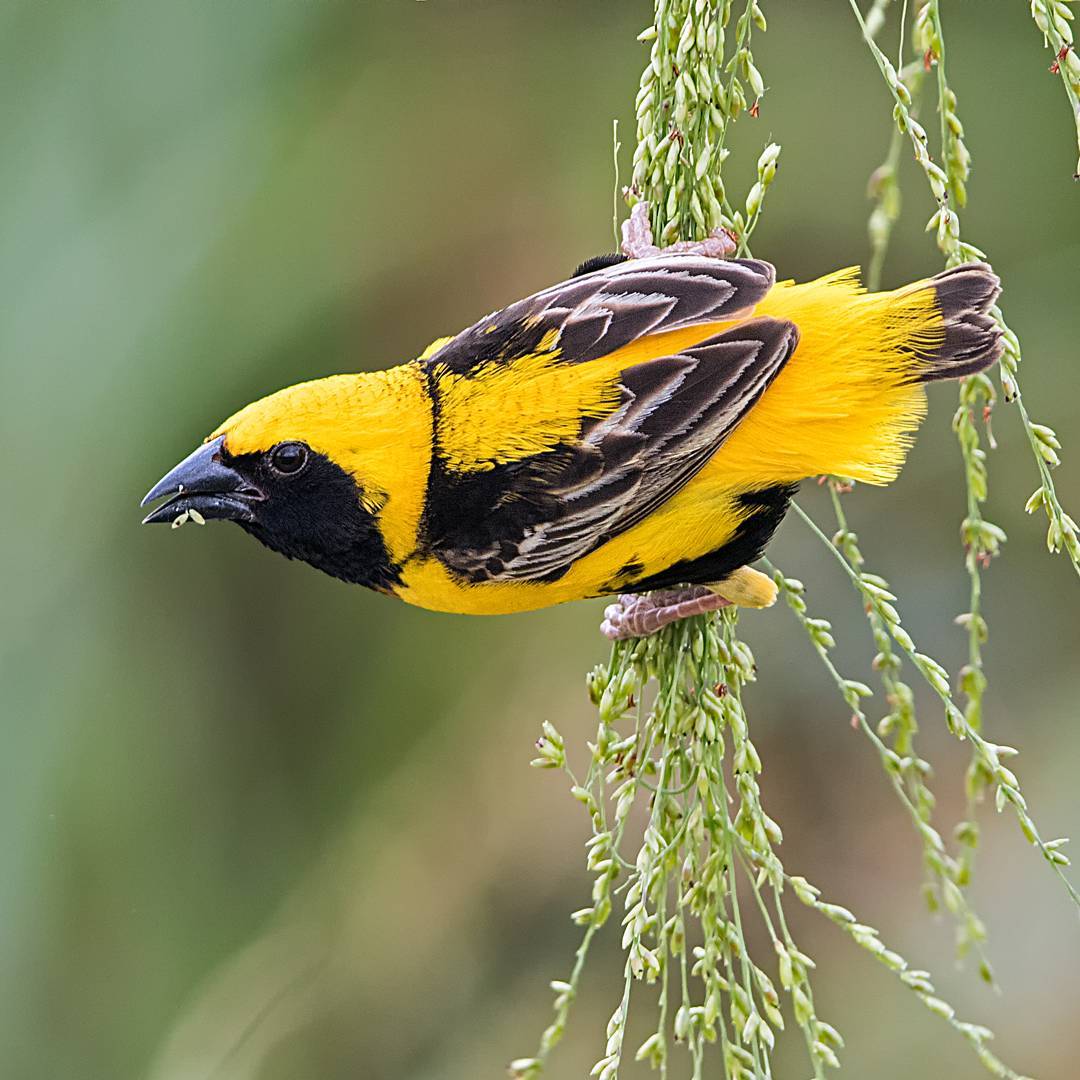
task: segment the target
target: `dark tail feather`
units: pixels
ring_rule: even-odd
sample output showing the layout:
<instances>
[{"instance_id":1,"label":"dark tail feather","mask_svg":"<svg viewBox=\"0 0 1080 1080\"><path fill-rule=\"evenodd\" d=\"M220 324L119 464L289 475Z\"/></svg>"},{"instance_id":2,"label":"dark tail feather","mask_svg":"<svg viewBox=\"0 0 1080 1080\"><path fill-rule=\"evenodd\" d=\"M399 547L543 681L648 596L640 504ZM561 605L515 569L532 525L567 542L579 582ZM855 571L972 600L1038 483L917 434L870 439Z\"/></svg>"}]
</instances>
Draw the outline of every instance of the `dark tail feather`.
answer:
<instances>
[{"instance_id":1,"label":"dark tail feather","mask_svg":"<svg viewBox=\"0 0 1080 1080\"><path fill-rule=\"evenodd\" d=\"M987 312L1000 293L1000 281L987 263L973 262L944 271L931 279L930 285L934 290L945 328L945 338L939 348L921 358L927 363L919 375L920 381L926 382L941 379L957 379L982 371L999 359L1002 351L1001 328Z\"/></svg>"}]
</instances>

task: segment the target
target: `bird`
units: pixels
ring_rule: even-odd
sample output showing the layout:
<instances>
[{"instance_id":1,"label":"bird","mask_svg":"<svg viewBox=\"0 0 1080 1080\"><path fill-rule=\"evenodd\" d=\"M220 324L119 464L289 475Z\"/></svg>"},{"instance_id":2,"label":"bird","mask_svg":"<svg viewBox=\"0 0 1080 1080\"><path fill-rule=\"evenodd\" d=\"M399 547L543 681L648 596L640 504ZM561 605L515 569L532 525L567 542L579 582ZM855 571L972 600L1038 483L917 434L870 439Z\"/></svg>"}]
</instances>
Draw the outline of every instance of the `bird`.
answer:
<instances>
[{"instance_id":1,"label":"bird","mask_svg":"<svg viewBox=\"0 0 1080 1080\"><path fill-rule=\"evenodd\" d=\"M774 266L761 259L732 257L734 245L724 233L666 250L653 247L644 212L636 212L625 225L622 251L585 262L573 276L478 320L456 336L439 338L413 360L389 369L316 378L262 397L230 416L149 491L142 505L164 498L145 523L231 520L267 547L338 578L434 611L504 615L592 597L614 596L601 628L612 639L647 635L678 619L728 606L764 609L777 598L773 580L750 565L762 555L802 481L826 474L879 486L895 480L927 407L925 384L981 372L1000 357L1003 335L991 312L1001 286L987 263L970 262L887 292L866 292L854 267L803 283L777 280Z\"/></svg>"}]
</instances>

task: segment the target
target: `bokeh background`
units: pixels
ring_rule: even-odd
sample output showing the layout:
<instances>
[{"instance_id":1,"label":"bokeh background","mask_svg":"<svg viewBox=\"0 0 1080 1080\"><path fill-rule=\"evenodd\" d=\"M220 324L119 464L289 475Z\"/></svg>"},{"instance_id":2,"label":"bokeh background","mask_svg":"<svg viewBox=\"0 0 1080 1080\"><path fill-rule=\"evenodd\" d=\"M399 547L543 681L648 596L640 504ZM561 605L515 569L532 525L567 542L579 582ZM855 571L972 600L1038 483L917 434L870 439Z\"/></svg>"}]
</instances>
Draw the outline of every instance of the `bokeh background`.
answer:
<instances>
[{"instance_id":1,"label":"bokeh background","mask_svg":"<svg viewBox=\"0 0 1080 1080\"><path fill-rule=\"evenodd\" d=\"M612 119L619 118L625 180L648 3L282 0L243 4L10 0L0 8L0 264L3 448L2 780L0 790L0 1074L28 1080L452 1080L501 1075L510 1058L531 1053L549 1016L548 980L567 976L578 933L566 915L586 902L585 819L560 776L527 767L542 719L552 719L579 750L595 726L582 675L605 655L597 602L511 618L470 620L412 610L280 560L232 528L140 529L139 496L224 416L252 398L299 379L399 362L489 310L566 275L579 259L612 248ZM1007 818L987 809L974 898L987 917L1002 996L953 964L950 929L922 909L918 845L867 746L787 611L746 617L761 676L748 696L769 810L785 827L784 857L936 978L964 1017L991 1023L1004 1058L1038 1077L1075 1077L1080 1044L1080 924L1063 891ZM1032 413L1065 435L1062 497L1080 504L1080 220L1069 109L1024 4L963 0L945 5L950 68L975 161L964 231L993 254L1026 355L1022 384ZM866 178L886 153L891 106L845 3L769 3L770 30L754 47L770 88L759 117L736 124L728 186L746 190L759 149L772 137L785 149L754 249L797 277L865 260ZM1037 478L1014 413L997 408L988 515L1010 534L1004 555L986 575L990 734L1024 749L1017 770L1047 835L1078 834L1080 582L1044 549L1044 524L1021 513ZM860 490L847 504L872 565L895 583L916 640L955 670L962 662L962 464L950 428L956 389L940 385L907 471L891 490ZM982 1071L961 1040L832 927L796 912L796 935L818 960L818 1012L843 1030L852 1077L977 1077ZM835 620L841 667L859 676L873 652L854 593L804 526L789 520L771 555L808 584L812 609ZM553 1076L580 1077L597 1057L621 981L614 922L598 947ZM905 153L906 207L886 269L890 284L937 270L924 183ZM942 827L958 816L965 752L946 736L939 708L921 695L924 750L937 764ZM802 1048L786 1039L777 1076L806 1075Z\"/></svg>"}]
</instances>

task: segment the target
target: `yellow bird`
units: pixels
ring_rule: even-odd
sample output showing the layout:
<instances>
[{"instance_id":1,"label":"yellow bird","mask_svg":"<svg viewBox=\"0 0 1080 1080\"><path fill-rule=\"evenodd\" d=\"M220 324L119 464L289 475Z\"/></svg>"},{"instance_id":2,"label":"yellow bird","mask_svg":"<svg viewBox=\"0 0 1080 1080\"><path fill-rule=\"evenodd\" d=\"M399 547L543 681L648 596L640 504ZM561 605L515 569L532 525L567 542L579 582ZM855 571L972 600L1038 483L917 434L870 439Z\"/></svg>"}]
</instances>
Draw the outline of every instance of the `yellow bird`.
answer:
<instances>
[{"instance_id":1,"label":"yellow bird","mask_svg":"<svg viewBox=\"0 0 1080 1080\"><path fill-rule=\"evenodd\" d=\"M926 406L924 383L982 371L1001 354L1000 332L987 312L999 292L998 280L986 264L968 264L890 292L867 294L851 269L804 284L776 282L774 268L763 260L710 258L707 247L594 259L571 278L486 317L455 337L438 340L416 359L387 371L332 376L286 388L240 409L150 491L144 503L167 496L146 522L231 519L267 546L333 575L432 610L473 614L511 613L589 597L625 593L603 626L612 638L650 632L673 619L730 603L762 608L776 597L772 581L748 567L767 545L801 479L828 473L880 485L895 479Z\"/></svg>"}]
</instances>

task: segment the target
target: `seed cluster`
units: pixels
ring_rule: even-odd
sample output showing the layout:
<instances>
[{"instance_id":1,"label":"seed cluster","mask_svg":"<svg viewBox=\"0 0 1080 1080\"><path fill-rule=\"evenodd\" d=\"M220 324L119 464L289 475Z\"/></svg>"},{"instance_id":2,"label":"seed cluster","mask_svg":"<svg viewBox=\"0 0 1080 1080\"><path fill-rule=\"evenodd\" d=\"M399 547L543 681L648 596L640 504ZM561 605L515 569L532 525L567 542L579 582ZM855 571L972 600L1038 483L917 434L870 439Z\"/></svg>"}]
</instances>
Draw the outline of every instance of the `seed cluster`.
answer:
<instances>
[{"instance_id":1,"label":"seed cluster","mask_svg":"<svg viewBox=\"0 0 1080 1080\"><path fill-rule=\"evenodd\" d=\"M1007 538L1000 527L984 518L981 508L988 496L987 454L982 448L977 419L982 419L991 448L994 444L988 422L997 397L992 380L984 373L964 379L953 423L965 465L967 513L960 527L970 585L969 610L956 619L968 634L969 661L960 672L960 688L966 698L963 714L946 712L951 731L972 742L972 759L967 773L968 817L956 830L965 849L956 883L965 885L970 878L978 834L974 820L976 803L996 778L995 761L984 756L980 744L984 694L987 684L981 655L989 630L981 612L982 574ZM934 232L947 267L973 259L986 259L985 253L961 239L958 208L964 206L971 161L957 112L957 98L947 80L940 0L923 0L914 20L913 41L923 71L936 70L937 108L940 119L940 147L944 170L935 164L928 153L928 134L913 116L915 95L922 81L917 68L908 68L908 84L877 45L854 0L850 0L853 11L862 26L867 43L892 94L897 133L908 136L938 206L926 228ZM1080 574L1080 543L1077 525L1062 507L1049 471L1059 463L1060 442L1052 428L1032 422L1020 396L1018 369L1021 357L1018 340L996 305L990 311L1001 329L1003 349L999 372L1004 399L1016 404L1042 481L1025 506L1030 514L1041 506L1049 518L1047 544L1051 553L1064 549ZM1015 784L999 783L996 799L999 808L1009 802L1021 810L1020 823L1024 833L1060 873L1062 853L1041 843L1024 807L1008 796ZM861 557L849 558L849 564L858 575ZM1071 884L1061 875L1074 901L1078 898ZM884 257L885 234L879 254Z\"/></svg>"},{"instance_id":2,"label":"seed cluster","mask_svg":"<svg viewBox=\"0 0 1080 1080\"><path fill-rule=\"evenodd\" d=\"M704 238L720 227L737 237L743 254L759 218L765 192L775 177L780 147L771 143L759 158L757 179L738 210L729 199L722 176L722 165L731 152L726 145L730 126L744 111L756 117L767 88L750 50L752 31L766 31L766 20L758 0L749 0L735 22L731 52L726 51L734 0L657 0L655 22L638 37L650 45L650 57L642 75L636 101L637 139L629 201L647 200L651 208L653 233L661 245Z\"/></svg>"},{"instance_id":3,"label":"seed cluster","mask_svg":"<svg viewBox=\"0 0 1080 1080\"><path fill-rule=\"evenodd\" d=\"M1060 75L1075 120L1078 149L1080 154L1080 59L1075 51L1073 30L1071 24L1074 14L1065 0L1030 0L1031 13L1037 27L1043 36L1044 43L1053 53L1054 57L1049 68L1052 74ZM1080 159L1074 177L1080 179Z\"/></svg>"},{"instance_id":4,"label":"seed cluster","mask_svg":"<svg viewBox=\"0 0 1080 1080\"><path fill-rule=\"evenodd\" d=\"M533 765L564 772L591 821L585 861L592 878L591 902L572 915L585 930L569 976L552 982L554 1014L535 1055L510 1063L512 1077L537 1078L565 1033L594 935L618 912L623 926L624 980L591 1075L614 1080L631 1055L669 1075L680 1049L695 1080L717 1056L728 1079L770 1078L776 1037L791 1021L801 1033L815 1079L838 1066L843 1039L816 1011L812 983L814 961L797 946L784 911L791 896L838 926L962 1036L992 1076L1022 1080L989 1049L990 1030L965 1021L938 995L927 972L913 967L846 908L823 900L814 885L787 871L777 852L782 832L763 807L759 780L763 763L751 739L742 695L758 672L749 648L738 636L736 608L669 626L652 637L615 643L609 663L590 673L587 690L600 716L584 777L577 778L560 731L545 721ZM971 587L971 608L956 620L969 635L969 661L957 678L965 707L958 706L947 669L918 648L901 621L898 598L884 579L868 571L841 499L854 486L836 477L827 479L838 530L830 539L799 505L794 510L839 562L864 608L876 649L873 665L888 709L875 724L867 716L870 685L842 676L832 660L832 627L808 612L803 584L770 565L775 581L879 761L922 845L927 900L956 919L958 952L975 952L981 977L992 983L983 924L967 897L978 838L975 805L992 789L998 810L1011 807L1026 838L1038 849L1079 905L1080 897L1063 873L1065 839L1042 841L1008 761L1016 749L989 741L982 733L984 619L980 575L1006 539L1001 529L981 515L988 488L983 436L997 393L991 380L980 374L964 382L954 423L965 465L968 509L961 529ZM756 115L766 86L751 53L751 33L766 29L761 5L749 0L730 31L733 0L656 0L655 24L639 36L651 49L637 98L638 141L628 203L647 199L659 244L703 238L719 226L733 233L744 255L776 171L780 146L768 145L757 162L757 180L736 210L721 177L730 123L742 114ZM866 17L850 2L893 99L895 128L888 158L872 179L870 284L877 285L900 204L897 167L905 141L921 166L936 206L928 225L948 266L986 256L961 238L959 211L966 203L971 164L956 99L945 75L945 45L939 0L920 2L912 26L915 59L894 67L875 42L891 0L875 0ZM935 823L930 763L918 753L915 694L904 678L907 665L937 696L950 731L973 747L967 778L968 808L950 846ZM1050 476L1060 445L1052 429L1030 422L1018 391L1019 344L995 308L1005 345L1000 374L1004 398L1017 403L1043 482L1027 506L1048 513L1051 550L1064 549L1080 571L1076 526L1060 506ZM626 1046L631 1001L642 982L655 989L656 1023L636 1049ZM917 115L917 96L935 70L941 132L939 165ZM749 917L760 918L774 951L767 959L749 955L744 928ZM1060 37L1063 18L1056 0L1033 0Z\"/></svg>"}]
</instances>

